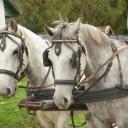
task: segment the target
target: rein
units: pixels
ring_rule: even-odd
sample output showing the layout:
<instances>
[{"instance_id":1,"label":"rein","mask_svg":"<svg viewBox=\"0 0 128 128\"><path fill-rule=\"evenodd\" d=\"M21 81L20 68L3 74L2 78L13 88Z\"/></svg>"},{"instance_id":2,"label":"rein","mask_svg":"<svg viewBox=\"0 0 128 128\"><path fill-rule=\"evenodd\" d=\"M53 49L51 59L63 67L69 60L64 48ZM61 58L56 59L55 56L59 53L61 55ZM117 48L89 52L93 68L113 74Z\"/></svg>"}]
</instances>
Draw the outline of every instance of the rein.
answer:
<instances>
[{"instance_id":1,"label":"rein","mask_svg":"<svg viewBox=\"0 0 128 128\"><path fill-rule=\"evenodd\" d=\"M79 83L80 86L85 86L83 85L91 81L101 69L103 69L108 63L108 66L110 66L111 68L111 64L114 58L118 56L117 55L125 49L128 48L128 46L124 47L118 47L108 60L98 69L96 70L97 71L92 74L87 78L86 78ZM109 70L109 67L108 68ZM109 65L109 64L110 64L110 65Z\"/></svg>"},{"instance_id":2,"label":"rein","mask_svg":"<svg viewBox=\"0 0 128 128\"><path fill-rule=\"evenodd\" d=\"M44 89L48 88L52 86L54 86L54 84L45 84L46 81L52 68L53 67L49 67L49 68L46 75L45 76L42 82L40 83L42 84L37 84L29 83L29 81L27 87L23 86L20 86L20 88L26 88L28 91L37 89L37 91L38 89L40 93L40 89ZM48 45L47 42L46 44ZM38 91L37 92L38 94Z\"/></svg>"},{"instance_id":3,"label":"rein","mask_svg":"<svg viewBox=\"0 0 128 128\"><path fill-rule=\"evenodd\" d=\"M106 90L108 89L101 89L100 91L104 93L102 94L97 94L97 91L92 92L91 90L92 95L89 98L88 96L89 102L93 102L93 99L96 99L94 98L93 97L93 93L97 95L99 98L99 99L95 101L100 101L109 99L113 99L114 97L118 98L117 97L119 98L123 96L121 95L126 96L128 95L126 94L120 89L125 89L124 84L123 77L122 68L121 70L121 65L119 57L119 53L126 49L127 47L128 49L128 46L122 47L120 47L116 48L114 44L111 45L113 53L109 59L99 68L92 74L87 78L86 78L79 83L79 87L78 90L83 87L85 86L85 84L91 81L101 69L107 65L105 72L85 90L82 92L76 95L74 95L74 99L75 99L80 96L87 93L91 89L103 78L105 78L106 75L107 77L108 72L109 72L112 65L112 62L115 57L117 57L118 62L119 66L120 79L120 83L121 84L117 85L119 89L119 93L115 92L117 93L113 92L113 87L112 89L111 87L109 91ZM114 87L114 90L116 90L117 86L115 89ZM106 98L101 98L104 97ZM123 94L121 93L123 92ZM112 98L111 96L112 94ZM109 93L106 93L107 92Z\"/></svg>"},{"instance_id":4,"label":"rein","mask_svg":"<svg viewBox=\"0 0 128 128\"><path fill-rule=\"evenodd\" d=\"M27 86L19 86L19 88L24 88L28 90L26 91L37 90L38 90L37 93L40 92L40 89L44 89L54 86L54 84L44 84L46 81L48 77L51 70L51 67L49 67L49 68L46 75L45 76L42 83L40 84L36 83L38 84L34 83L36 84L32 83L31 82L30 84L28 80L28 84Z\"/></svg>"}]
</instances>

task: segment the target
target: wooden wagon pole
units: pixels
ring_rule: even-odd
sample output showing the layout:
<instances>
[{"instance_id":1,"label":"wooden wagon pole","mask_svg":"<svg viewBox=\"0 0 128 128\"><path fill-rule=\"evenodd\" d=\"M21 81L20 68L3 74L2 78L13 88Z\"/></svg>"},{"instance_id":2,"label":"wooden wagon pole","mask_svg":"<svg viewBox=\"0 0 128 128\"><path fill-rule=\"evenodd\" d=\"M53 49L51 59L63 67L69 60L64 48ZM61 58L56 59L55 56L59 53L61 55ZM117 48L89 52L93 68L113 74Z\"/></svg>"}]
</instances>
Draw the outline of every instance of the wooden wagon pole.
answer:
<instances>
[{"instance_id":1,"label":"wooden wagon pole","mask_svg":"<svg viewBox=\"0 0 128 128\"><path fill-rule=\"evenodd\" d=\"M85 110L89 110L87 109L85 104L72 104L69 108L65 110L65 109L62 110L61 108L61 110L57 108L58 107L54 104L53 100L44 100L42 101L36 102L32 101L34 102L30 101L22 101L17 105L21 108L25 108L30 111L32 110L37 111L37 110L48 111L68 111L75 110L80 111L83 110L81 111Z\"/></svg>"}]
</instances>

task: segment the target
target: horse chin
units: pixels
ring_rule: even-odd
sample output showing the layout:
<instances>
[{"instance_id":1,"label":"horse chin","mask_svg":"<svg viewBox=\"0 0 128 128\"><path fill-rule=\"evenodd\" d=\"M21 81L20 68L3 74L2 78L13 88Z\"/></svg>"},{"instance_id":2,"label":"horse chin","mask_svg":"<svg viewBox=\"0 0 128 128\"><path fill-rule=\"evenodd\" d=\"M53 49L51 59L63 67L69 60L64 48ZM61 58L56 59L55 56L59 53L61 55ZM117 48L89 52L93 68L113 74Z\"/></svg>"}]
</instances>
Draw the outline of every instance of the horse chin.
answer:
<instances>
[{"instance_id":1,"label":"horse chin","mask_svg":"<svg viewBox=\"0 0 128 128\"><path fill-rule=\"evenodd\" d=\"M70 104L66 105L56 104L57 107L61 110L65 110L69 108L70 106Z\"/></svg>"},{"instance_id":2,"label":"horse chin","mask_svg":"<svg viewBox=\"0 0 128 128\"><path fill-rule=\"evenodd\" d=\"M0 93L0 96L6 99L7 98L9 98L15 96L16 92L16 89L9 88L5 88L7 89L3 89Z\"/></svg>"},{"instance_id":3,"label":"horse chin","mask_svg":"<svg viewBox=\"0 0 128 128\"><path fill-rule=\"evenodd\" d=\"M16 92L13 93L7 96L8 98L13 97L15 96Z\"/></svg>"},{"instance_id":4,"label":"horse chin","mask_svg":"<svg viewBox=\"0 0 128 128\"><path fill-rule=\"evenodd\" d=\"M63 102L57 102L55 98L53 98L54 100L55 105L61 110L64 110L69 108L72 103L72 100L68 100L68 102L67 103ZM64 99L60 100L63 101L63 100Z\"/></svg>"},{"instance_id":5,"label":"horse chin","mask_svg":"<svg viewBox=\"0 0 128 128\"><path fill-rule=\"evenodd\" d=\"M1 97L7 99L15 96L16 93L15 92L8 95L6 94L0 94Z\"/></svg>"}]
</instances>

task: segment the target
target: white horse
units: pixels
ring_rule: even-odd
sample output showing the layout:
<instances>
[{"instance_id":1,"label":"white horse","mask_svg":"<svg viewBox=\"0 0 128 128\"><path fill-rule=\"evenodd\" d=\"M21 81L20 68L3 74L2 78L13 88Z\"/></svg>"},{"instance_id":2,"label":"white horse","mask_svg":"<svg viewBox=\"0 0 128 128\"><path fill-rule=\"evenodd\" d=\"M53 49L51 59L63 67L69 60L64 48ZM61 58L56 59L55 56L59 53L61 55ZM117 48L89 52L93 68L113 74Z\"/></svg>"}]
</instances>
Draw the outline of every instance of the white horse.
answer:
<instances>
[{"instance_id":1,"label":"white horse","mask_svg":"<svg viewBox=\"0 0 128 128\"><path fill-rule=\"evenodd\" d=\"M16 85L20 76L20 74L24 71L29 80L32 85L41 85L44 78L47 73L48 70L49 69L43 66L43 62L42 55L45 49L48 47L44 40L34 33L22 26L17 24L15 21L11 21L8 27L4 28L0 33L0 84L0 95L7 97L14 96L16 89ZM43 128L52 128L56 127L61 128L65 128L68 126L68 122L67 117L68 119L68 114L65 112L49 112L37 111L37 117L39 120ZM45 84L50 84L54 82L52 74L50 73L46 81L45 80Z\"/></svg>"},{"instance_id":2,"label":"white horse","mask_svg":"<svg viewBox=\"0 0 128 128\"><path fill-rule=\"evenodd\" d=\"M55 83L56 87L55 88L54 101L58 108L63 109L67 109L71 105L72 101L72 95L74 80L76 81L80 73L85 72L86 77L90 76L91 74L96 72L112 55L113 54L112 45L116 47L127 47L125 43L114 40L112 40L106 35L97 28L91 25L85 24L80 23L79 19L76 23L69 23L62 21L55 22L58 24L56 28L51 28L46 26L46 29L53 39L53 43L52 47L47 50L48 52L47 59L52 63L55 79ZM93 123L91 125L92 128L110 128L111 121L112 122L116 123L119 128L128 128L128 105L127 100L128 102L128 97L121 98L107 101L88 103L88 108L91 113L92 119L91 117ZM97 90L107 88L115 87L116 85L121 83L120 77L119 64L117 57L115 57L112 62L112 65L106 77L102 79L96 84L92 90ZM121 64L122 71L124 76L123 81L127 86L128 82L127 76L128 72L127 68L128 66L127 56L128 58L128 49L125 48L122 52L119 53L119 56ZM100 77L106 70L107 64L93 77L88 81L90 85Z\"/></svg>"}]
</instances>

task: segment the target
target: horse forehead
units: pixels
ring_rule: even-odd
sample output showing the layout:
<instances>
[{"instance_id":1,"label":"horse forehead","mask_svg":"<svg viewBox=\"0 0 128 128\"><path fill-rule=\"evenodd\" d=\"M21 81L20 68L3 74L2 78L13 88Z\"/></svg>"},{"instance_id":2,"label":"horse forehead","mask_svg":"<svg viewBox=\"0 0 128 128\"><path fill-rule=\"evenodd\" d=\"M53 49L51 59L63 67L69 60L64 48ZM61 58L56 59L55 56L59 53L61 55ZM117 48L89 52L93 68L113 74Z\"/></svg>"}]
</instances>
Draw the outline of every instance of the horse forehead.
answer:
<instances>
[{"instance_id":1,"label":"horse forehead","mask_svg":"<svg viewBox=\"0 0 128 128\"><path fill-rule=\"evenodd\" d=\"M6 37L6 41L8 43L17 45L16 43L18 43L20 45L22 43L22 39L21 38L13 35L7 35L13 39L12 41L11 39L8 38L8 37ZM15 43L15 42L17 42ZM13 40L14 40L14 41Z\"/></svg>"},{"instance_id":2,"label":"horse forehead","mask_svg":"<svg viewBox=\"0 0 128 128\"><path fill-rule=\"evenodd\" d=\"M63 43L61 45L61 51L59 56L56 55L55 50L55 45L51 48L49 50L49 55L50 59L53 59L56 60L54 59L61 60L63 59L61 58L65 59L63 58L69 59L67 58L71 58L73 51L69 48ZM74 51L77 51L78 49L78 45L73 45L72 47Z\"/></svg>"},{"instance_id":3,"label":"horse forehead","mask_svg":"<svg viewBox=\"0 0 128 128\"><path fill-rule=\"evenodd\" d=\"M16 41L14 42L11 40L10 39L6 38L6 42L5 43L6 43L6 47L8 48L8 47L12 47L13 48L13 47L18 47L18 44L20 45L22 43L21 40L18 38L17 37L15 38L15 37L10 37L15 40L14 41ZM15 42L17 42L15 43ZM16 43L17 43L17 44Z\"/></svg>"},{"instance_id":4,"label":"horse forehead","mask_svg":"<svg viewBox=\"0 0 128 128\"><path fill-rule=\"evenodd\" d=\"M11 51L9 50L14 49L18 47L18 45L11 40L7 38L6 39L5 43L4 41L5 45L5 50L3 51L0 50L0 51L4 53L4 52ZM20 40L16 38L17 39L12 38L19 44L20 44ZM2 40L3 39L0 39L0 45Z\"/></svg>"}]
</instances>

